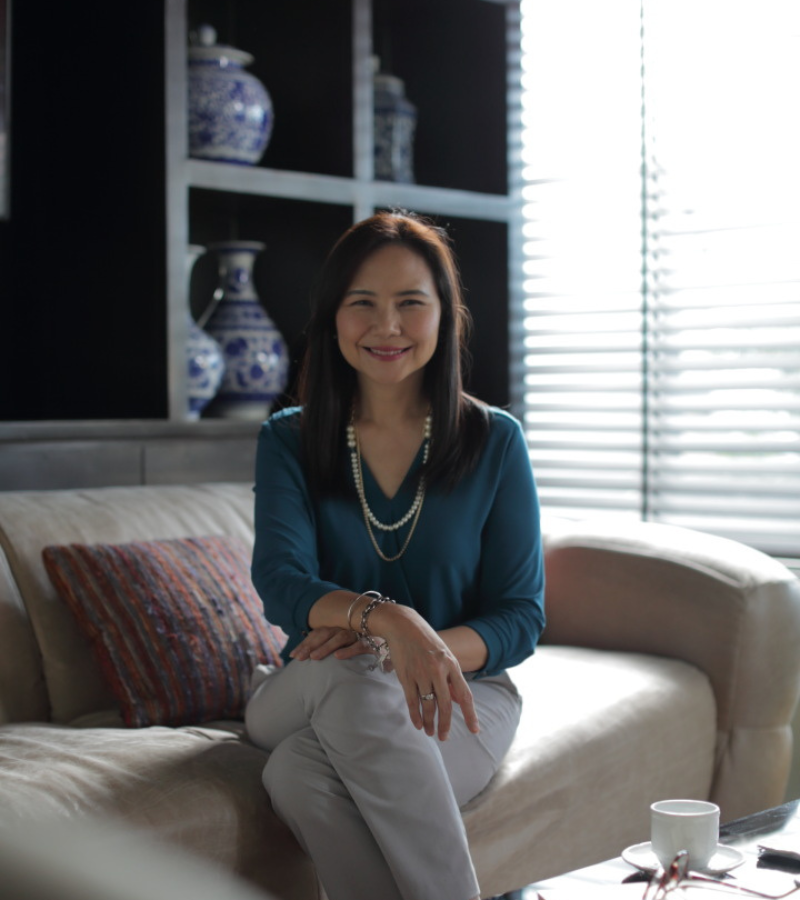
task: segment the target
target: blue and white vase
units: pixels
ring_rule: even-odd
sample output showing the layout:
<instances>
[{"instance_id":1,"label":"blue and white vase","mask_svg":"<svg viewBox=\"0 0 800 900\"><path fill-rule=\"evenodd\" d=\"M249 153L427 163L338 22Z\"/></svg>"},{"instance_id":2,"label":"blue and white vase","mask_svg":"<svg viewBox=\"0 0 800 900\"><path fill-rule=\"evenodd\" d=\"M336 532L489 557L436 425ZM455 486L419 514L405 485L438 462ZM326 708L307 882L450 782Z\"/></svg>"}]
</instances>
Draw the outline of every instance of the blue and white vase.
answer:
<instances>
[{"instance_id":1,"label":"blue and white vase","mask_svg":"<svg viewBox=\"0 0 800 900\"><path fill-rule=\"evenodd\" d=\"M198 29L195 45L189 47L188 90L189 150L191 158L245 164L257 164L262 157L270 139L274 121L273 107L269 93L257 78L243 69L254 61L250 53L216 43L216 32L211 26L205 25Z\"/></svg>"},{"instance_id":2,"label":"blue and white vase","mask_svg":"<svg viewBox=\"0 0 800 900\"><path fill-rule=\"evenodd\" d=\"M288 348L281 334L262 306L253 283L253 265L256 257L265 247L264 243L248 241L228 241L208 245L218 254L220 283L217 293L219 300L206 326L208 331L221 345L225 359L226 373L214 406L215 412L222 417L257 420L266 418L275 400L284 390L288 382L289 366Z\"/></svg>"},{"instance_id":3,"label":"blue and white vase","mask_svg":"<svg viewBox=\"0 0 800 900\"><path fill-rule=\"evenodd\" d=\"M221 385L225 369L224 357L219 343L202 329L194 320L189 309L187 311L188 321L186 350L187 366L187 397L188 403L187 416L188 420L197 420L202 412L216 395ZM188 288L193 267L198 258L205 253L205 247L198 245L189 245L187 249L187 299L189 295Z\"/></svg>"},{"instance_id":4,"label":"blue and white vase","mask_svg":"<svg viewBox=\"0 0 800 900\"><path fill-rule=\"evenodd\" d=\"M374 105L374 167L376 179L401 183L414 183L413 143L417 119L416 107L405 97L404 83L400 78L387 74L376 73L373 77Z\"/></svg>"}]
</instances>

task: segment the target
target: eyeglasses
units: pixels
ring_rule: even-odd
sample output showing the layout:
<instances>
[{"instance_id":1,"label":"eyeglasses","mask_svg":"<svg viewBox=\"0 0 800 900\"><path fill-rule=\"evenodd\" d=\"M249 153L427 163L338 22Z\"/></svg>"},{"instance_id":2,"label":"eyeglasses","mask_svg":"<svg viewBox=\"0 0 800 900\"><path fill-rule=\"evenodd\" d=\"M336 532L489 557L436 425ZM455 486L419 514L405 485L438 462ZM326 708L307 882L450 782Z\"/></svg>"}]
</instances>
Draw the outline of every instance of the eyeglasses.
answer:
<instances>
[{"instance_id":1,"label":"eyeglasses","mask_svg":"<svg viewBox=\"0 0 800 900\"><path fill-rule=\"evenodd\" d=\"M723 881L689 872L689 854L685 851L680 851L671 864L661 873L653 876L645 890L642 900L666 900L672 891L689 886L708 887L742 895L746 897L764 898L764 900L779 900L794 895L800 896L800 880L794 879L794 887L781 894L767 894L732 883Z\"/></svg>"}]
</instances>

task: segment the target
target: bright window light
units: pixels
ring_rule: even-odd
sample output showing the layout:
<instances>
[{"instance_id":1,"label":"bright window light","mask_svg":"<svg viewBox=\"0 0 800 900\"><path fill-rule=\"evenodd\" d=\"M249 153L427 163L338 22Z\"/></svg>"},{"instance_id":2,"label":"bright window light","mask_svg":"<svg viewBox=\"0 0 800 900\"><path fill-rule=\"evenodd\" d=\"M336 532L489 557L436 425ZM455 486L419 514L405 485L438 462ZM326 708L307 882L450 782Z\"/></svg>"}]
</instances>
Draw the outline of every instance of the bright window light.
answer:
<instances>
[{"instance_id":1,"label":"bright window light","mask_svg":"<svg viewBox=\"0 0 800 900\"><path fill-rule=\"evenodd\" d=\"M552 516L641 518L698 528L743 540L779 556L800 558L800 117L796 113L800 81L800 4L795 0L619 0L522 0L524 222L522 229L524 287L512 351L514 402L524 421L543 506Z\"/></svg>"}]
</instances>

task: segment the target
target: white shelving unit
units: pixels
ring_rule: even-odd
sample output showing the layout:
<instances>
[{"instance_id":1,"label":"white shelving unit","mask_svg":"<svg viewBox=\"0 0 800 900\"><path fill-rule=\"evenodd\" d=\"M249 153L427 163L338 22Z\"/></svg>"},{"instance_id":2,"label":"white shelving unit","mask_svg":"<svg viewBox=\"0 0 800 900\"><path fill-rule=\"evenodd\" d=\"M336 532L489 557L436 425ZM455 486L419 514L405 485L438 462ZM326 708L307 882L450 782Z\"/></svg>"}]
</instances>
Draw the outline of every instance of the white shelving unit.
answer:
<instances>
[{"instance_id":1,"label":"white shelving unit","mask_svg":"<svg viewBox=\"0 0 800 900\"><path fill-rule=\"evenodd\" d=\"M483 329L477 328L479 349L491 347L483 369L496 374L498 349L504 340L505 300L514 308L521 286L521 234L519 10L518 0L425 0L394 5L395 22L405 34L407 58L419 79L415 91L430 117L441 118L440 100L447 105L466 74L481 93L484 66L492 70L491 112L503 101L499 66L506 65L506 191L500 194L418 184L405 185L373 180L372 54L373 46L373 0L351 0L350 74L352 119L351 177L283 169L210 163L189 158L187 127L187 44L190 3L201 3L206 10L215 8L216 0L164 0L165 72L165 197L167 381L168 413L165 419L17 422L0 424L0 490L76 488L109 485L251 479L258 423L209 418L194 422L186 421L187 392L185 362L187 315L186 250L195 225L190 198L201 197L201 215L215 217L232 197L234 211L255 201L271 209L296 202L302 207L287 249L306 242L305 205L311 230L322 217L327 222L315 236L317 250L334 223L360 220L379 208L400 206L435 217L454 217L470 249L468 261L477 287L470 297L480 307ZM443 181L449 177L450 163L461 163L461 174L451 183L493 184L504 161L495 154L488 180L481 178L484 159L462 132L459 139L428 146L428 172L433 154ZM446 25L448 47L467 34L472 51L454 43L450 60L462 69L445 87L437 82L446 74L436 52L428 52L428 73L416 69L418 39L432 39L427 33L431 21ZM494 153L502 143L502 117L488 115L487 133ZM218 0L221 19L236 4L260 15L268 8L240 0ZM259 32L253 29L246 48L259 58ZM503 8L490 12L483 8L464 32L461 25L490 1ZM488 38L476 21L492 23ZM505 30L505 49L498 46L502 22ZM348 72L341 68L339 86Z\"/></svg>"},{"instance_id":2,"label":"white shelving unit","mask_svg":"<svg viewBox=\"0 0 800 900\"><path fill-rule=\"evenodd\" d=\"M181 421L186 407L186 389L184 373L185 312L187 304L185 270L186 247L189 241L189 191L196 188L233 194L315 202L350 207L354 222L371 215L377 208L402 207L431 214L455 216L480 221L502 222L509 226L509 267L518 265L521 194L515 138L519 130L519 11L517 2L506 3L508 78L509 192L499 195L418 185L399 184L373 180L372 0L352 0L353 136L353 178L348 178L301 172L193 160L188 157L186 119L187 73L187 0L166 0L166 136L168 277L169 389L170 420Z\"/></svg>"}]
</instances>

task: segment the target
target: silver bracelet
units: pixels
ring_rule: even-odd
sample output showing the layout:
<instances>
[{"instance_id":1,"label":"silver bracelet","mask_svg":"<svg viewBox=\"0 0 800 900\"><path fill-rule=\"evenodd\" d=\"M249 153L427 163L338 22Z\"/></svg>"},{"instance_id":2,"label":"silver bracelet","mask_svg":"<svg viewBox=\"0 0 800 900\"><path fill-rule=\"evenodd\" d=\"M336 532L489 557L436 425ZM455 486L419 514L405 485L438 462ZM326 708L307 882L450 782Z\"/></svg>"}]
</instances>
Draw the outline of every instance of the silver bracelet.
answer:
<instances>
[{"instance_id":1,"label":"silver bracelet","mask_svg":"<svg viewBox=\"0 0 800 900\"><path fill-rule=\"evenodd\" d=\"M359 594L352 602L349 607L347 614L347 628L355 631L350 624L352 613L357 603L364 597L368 597L377 598L382 596L378 591L371 590Z\"/></svg>"},{"instance_id":2,"label":"silver bracelet","mask_svg":"<svg viewBox=\"0 0 800 900\"><path fill-rule=\"evenodd\" d=\"M360 623L360 634L366 640L368 644L376 653L383 653L384 659L387 652L388 642L384 641L382 645L378 645L368 627L368 618L372 611L380 605L384 603L395 603L396 601L388 597L381 595L377 592L366 592L373 597L362 612Z\"/></svg>"},{"instance_id":3,"label":"silver bracelet","mask_svg":"<svg viewBox=\"0 0 800 900\"><path fill-rule=\"evenodd\" d=\"M361 614L360 633L361 637L377 655L378 659L372 669L379 667L383 673L390 671L391 660L388 640L381 639L382 643L378 643L370 632L367 622L370 613L382 603L396 603L393 599L380 595L374 597L375 592L371 592L373 598Z\"/></svg>"}]
</instances>

